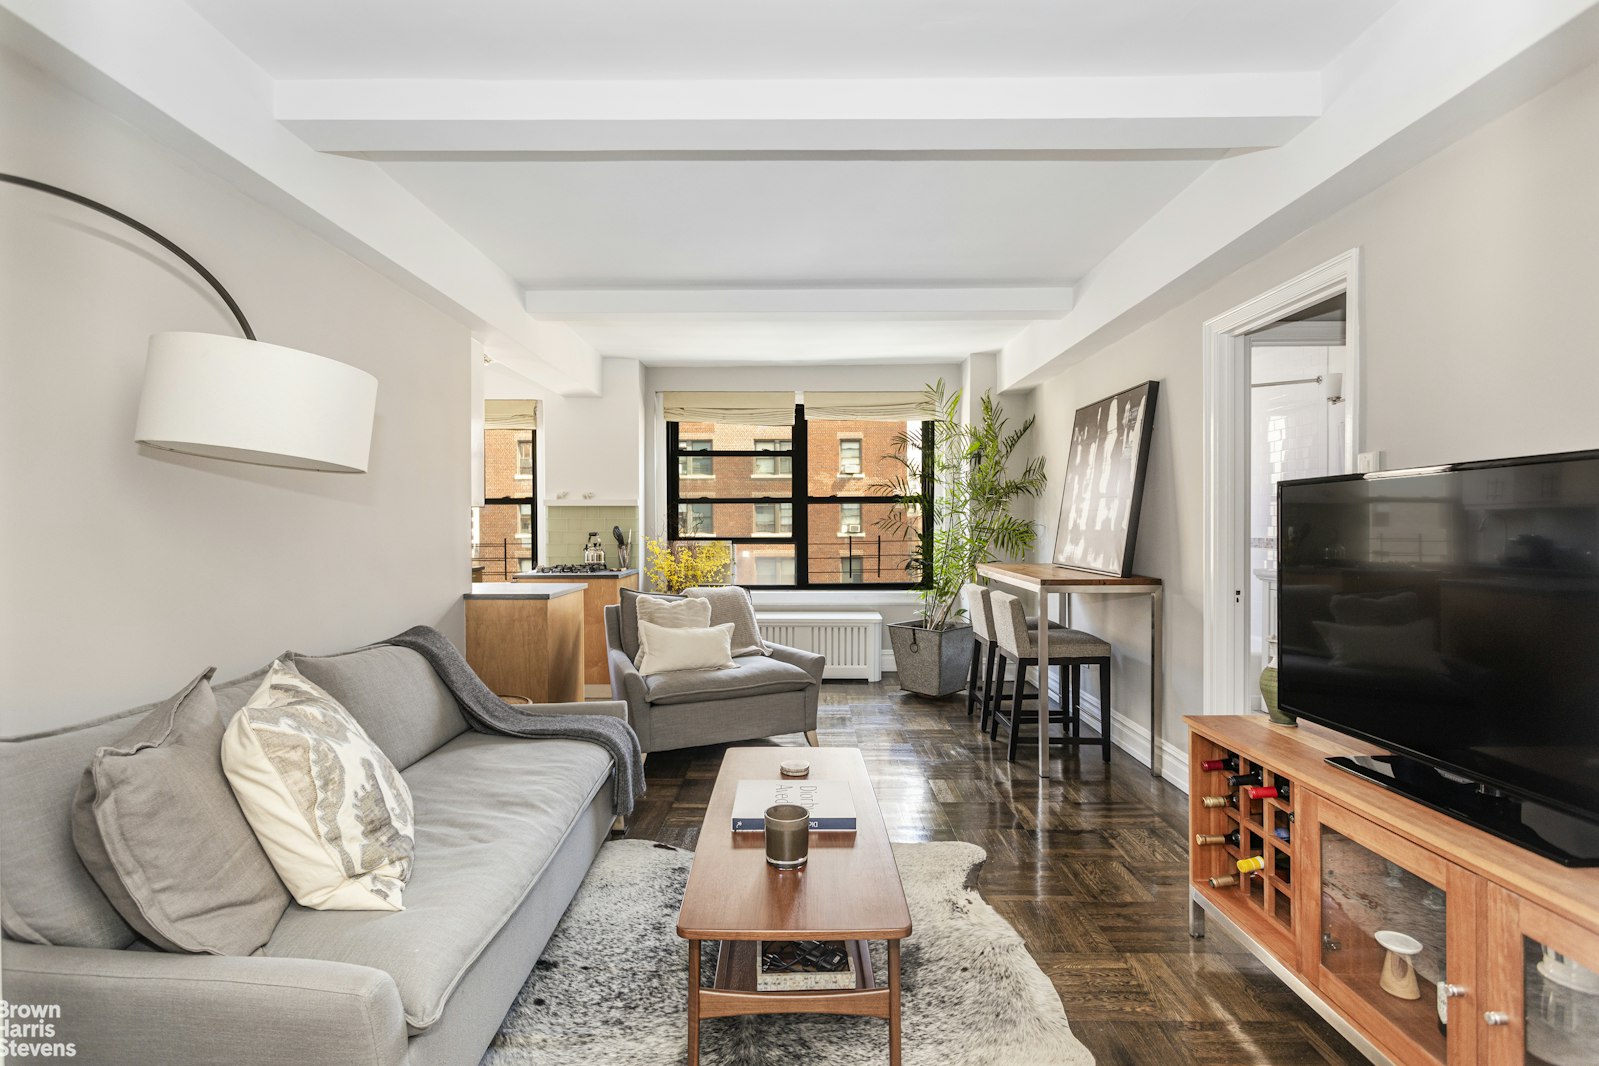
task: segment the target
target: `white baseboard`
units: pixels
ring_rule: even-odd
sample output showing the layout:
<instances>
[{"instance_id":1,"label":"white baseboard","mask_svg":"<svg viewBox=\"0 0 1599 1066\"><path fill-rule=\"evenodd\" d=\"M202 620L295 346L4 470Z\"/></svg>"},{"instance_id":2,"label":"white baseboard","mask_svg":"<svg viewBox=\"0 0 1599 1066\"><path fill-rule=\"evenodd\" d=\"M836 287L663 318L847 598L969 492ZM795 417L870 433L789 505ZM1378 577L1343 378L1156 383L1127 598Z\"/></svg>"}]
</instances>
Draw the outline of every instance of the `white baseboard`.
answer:
<instances>
[{"instance_id":1,"label":"white baseboard","mask_svg":"<svg viewBox=\"0 0 1599 1066\"><path fill-rule=\"evenodd\" d=\"M882 673L892 673L896 672L896 666L892 649L880 649L880 668Z\"/></svg>"},{"instance_id":2,"label":"white baseboard","mask_svg":"<svg viewBox=\"0 0 1599 1066\"><path fill-rule=\"evenodd\" d=\"M1150 765L1150 730L1145 723L1128 717L1112 708L1112 743L1146 766ZM1161 745L1161 778L1187 795L1189 786L1189 772L1187 751L1163 739ZM1098 732L1101 725L1101 706L1097 695L1085 691L1081 698L1083 720ZM1050 684L1052 702L1063 703L1059 683L1052 676Z\"/></svg>"}]
</instances>

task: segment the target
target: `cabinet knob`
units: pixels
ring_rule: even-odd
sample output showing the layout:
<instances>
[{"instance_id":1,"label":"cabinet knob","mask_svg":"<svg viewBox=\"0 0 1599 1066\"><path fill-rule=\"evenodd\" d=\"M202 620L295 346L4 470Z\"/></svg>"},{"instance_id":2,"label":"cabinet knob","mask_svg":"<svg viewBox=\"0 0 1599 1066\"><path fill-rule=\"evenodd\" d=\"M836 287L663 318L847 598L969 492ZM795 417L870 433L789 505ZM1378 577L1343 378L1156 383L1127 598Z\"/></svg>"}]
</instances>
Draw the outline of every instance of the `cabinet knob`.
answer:
<instances>
[{"instance_id":1,"label":"cabinet knob","mask_svg":"<svg viewBox=\"0 0 1599 1066\"><path fill-rule=\"evenodd\" d=\"M1450 983L1446 983L1443 987L1444 994L1448 998L1459 998L1464 997L1469 990L1464 986Z\"/></svg>"},{"instance_id":2,"label":"cabinet knob","mask_svg":"<svg viewBox=\"0 0 1599 1066\"><path fill-rule=\"evenodd\" d=\"M1504 1026L1509 1025L1511 1021L1511 1017L1508 1013L1499 1011L1489 1011L1484 1013L1483 1018L1485 1023L1490 1026Z\"/></svg>"}]
</instances>

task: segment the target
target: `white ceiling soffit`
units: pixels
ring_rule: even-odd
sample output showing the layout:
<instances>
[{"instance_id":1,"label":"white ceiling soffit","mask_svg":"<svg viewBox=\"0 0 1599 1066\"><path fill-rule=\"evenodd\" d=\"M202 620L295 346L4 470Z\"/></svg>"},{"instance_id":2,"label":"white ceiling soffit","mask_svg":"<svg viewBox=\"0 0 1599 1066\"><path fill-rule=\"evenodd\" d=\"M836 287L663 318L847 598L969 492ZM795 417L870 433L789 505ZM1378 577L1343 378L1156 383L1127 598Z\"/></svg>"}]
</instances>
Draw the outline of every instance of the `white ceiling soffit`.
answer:
<instances>
[{"instance_id":1,"label":"white ceiling soffit","mask_svg":"<svg viewBox=\"0 0 1599 1066\"><path fill-rule=\"evenodd\" d=\"M319 153L277 123L271 112L272 80L251 58L181 0L0 0L0 44L22 55L165 144L195 160L472 327L496 357L557 391L596 395L599 387L599 356L564 324L537 322L523 308L521 290L500 266L449 226L381 168Z\"/></svg>"},{"instance_id":2,"label":"white ceiling soffit","mask_svg":"<svg viewBox=\"0 0 1599 1066\"><path fill-rule=\"evenodd\" d=\"M1494 117L1534 96L1599 57L1599 4L1594 0L1540 0L1536 3L1446 0L1408 0L1399 4L1338 56L1325 72L1328 104L1322 116L1291 142L1270 152L1240 154L1218 161L1175 197L1076 284L1074 310L1060 319L1033 323L1002 349L999 376L1003 389L1028 388L1113 342Z\"/></svg>"},{"instance_id":3,"label":"white ceiling soffit","mask_svg":"<svg viewBox=\"0 0 1599 1066\"><path fill-rule=\"evenodd\" d=\"M702 317L631 315L573 322L573 328L603 354L636 358L650 366L783 366L858 363L879 364L960 362L973 352L995 351L1027 325L1027 320L818 319L813 316L706 319Z\"/></svg>"}]
</instances>

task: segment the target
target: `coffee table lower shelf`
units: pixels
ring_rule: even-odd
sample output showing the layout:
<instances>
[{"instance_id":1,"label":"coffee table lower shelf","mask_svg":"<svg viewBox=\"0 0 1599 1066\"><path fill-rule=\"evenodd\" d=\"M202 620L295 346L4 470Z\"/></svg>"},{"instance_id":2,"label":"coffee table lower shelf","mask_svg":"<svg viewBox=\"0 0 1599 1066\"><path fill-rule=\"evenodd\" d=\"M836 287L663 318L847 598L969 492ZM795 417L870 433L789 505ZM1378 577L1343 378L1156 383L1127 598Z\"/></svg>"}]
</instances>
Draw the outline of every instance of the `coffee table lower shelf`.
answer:
<instances>
[{"instance_id":1,"label":"coffee table lower shelf","mask_svg":"<svg viewBox=\"0 0 1599 1066\"><path fill-rule=\"evenodd\" d=\"M689 940L689 1065L696 1066L698 1056L700 1019L771 1014L833 1014L882 1018L889 1022L889 1062L894 1066L900 1063L900 1005L899 940L888 940L888 986L876 987L867 940L846 940L846 948L855 964L857 983L854 989L788 990L758 991L756 987L758 940L721 940L714 982L710 988L701 987L701 941Z\"/></svg>"}]
</instances>

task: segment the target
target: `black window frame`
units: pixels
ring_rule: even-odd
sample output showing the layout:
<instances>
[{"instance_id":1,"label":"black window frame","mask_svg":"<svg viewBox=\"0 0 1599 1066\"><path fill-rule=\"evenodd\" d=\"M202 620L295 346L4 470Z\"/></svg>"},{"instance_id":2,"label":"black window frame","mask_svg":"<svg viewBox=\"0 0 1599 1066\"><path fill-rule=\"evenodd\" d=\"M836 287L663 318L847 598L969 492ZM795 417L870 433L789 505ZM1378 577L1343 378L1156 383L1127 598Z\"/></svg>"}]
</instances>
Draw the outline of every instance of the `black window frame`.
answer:
<instances>
[{"instance_id":1,"label":"black window frame","mask_svg":"<svg viewBox=\"0 0 1599 1066\"><path fill-rule=\"evenodd\" d=\"M809 495L809 428L803 404L796 404L789 453L792 457L788 494L739 497L685 497L681 496L679 457L690 455L729 458L772 456L773 449L681 449L678 421L666 422L666 515L668 540L723 540L735 544L791 544L794 548L795 583L791 585L748 585L751 589L824 591L913 590L926 587L930 574L916 581L878 582L862 582L812 582L809 573L809 513L811 505L892 502L890 497L847 495ZM791 529L788 535L725 536L714 534L697 537L681 537L678 516L680 503L757 504L790 502L792 508ZM934 487L932 462L924 462L921 483L922 514L930 514ZM921 447L923 456L932 456L934 441L933 421L925 420L921 423ZM918 552L925 560L931 553L931 528L923 527ZM861 535L847 538L852 543L867 536L864 519Z\"/></svg>"}]
</instances>

